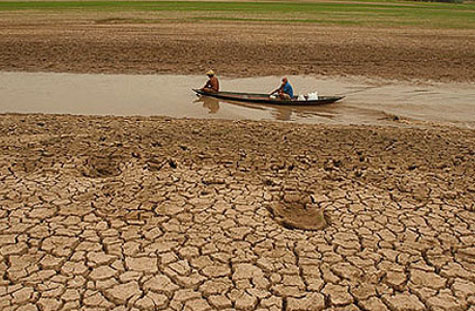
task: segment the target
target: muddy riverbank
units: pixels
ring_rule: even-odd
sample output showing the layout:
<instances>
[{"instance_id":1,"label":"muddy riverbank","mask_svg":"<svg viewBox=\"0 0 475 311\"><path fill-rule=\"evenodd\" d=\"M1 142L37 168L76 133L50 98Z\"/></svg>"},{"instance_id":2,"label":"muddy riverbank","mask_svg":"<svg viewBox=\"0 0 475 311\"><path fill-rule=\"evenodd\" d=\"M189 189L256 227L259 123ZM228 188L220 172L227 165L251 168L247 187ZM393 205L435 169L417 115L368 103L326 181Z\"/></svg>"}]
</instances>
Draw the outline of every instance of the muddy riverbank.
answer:
<instances>
[{"instance_id":1,"label":"muddy riverbank","mask_svg":"<svg viewBox=\"0 0 475 311\"><path fill-rule=\"evenodd\" d=\"M230 22L183 23L162 21L154 24L135 24L116 22L108 24L95 22L111 16L98 13L92 15L42 14L15 15L5 13L0 18L0 70L17 71L42 71L92 73L136 73L201 74L211 67L223 75L244 77L270 75L353 75L391 79L408 80L416 79L442 81L475 81L475 39L475 33L471 30L444 30L393 28L382 29L295 24L275 24L267 25ZM280 40L282 33L289 34L288 40Z\"/></svg>"},{"instance_id":2,"label":"muddy riverbank","mask_svg":"<svg viewBox=\"0 0 475 311\"><path fill-rule=\"evenodd\" d=\"M303 310L464 310L474 303L473 233L475 192L474 131L443 127L426 129L317 125L295 125L291 123L236 121L43 115L0 115L0 305L3 310L43 308L84 309L95 307L110 310L125 304L144 310L157 307L172 310L222 310L226 309ZM309 208L323 208L330 225L318 231L290 230L281 220L285 213L270 212L269 205L287 203L294 207L309 201Z\"/></svg>"}]
</instances>

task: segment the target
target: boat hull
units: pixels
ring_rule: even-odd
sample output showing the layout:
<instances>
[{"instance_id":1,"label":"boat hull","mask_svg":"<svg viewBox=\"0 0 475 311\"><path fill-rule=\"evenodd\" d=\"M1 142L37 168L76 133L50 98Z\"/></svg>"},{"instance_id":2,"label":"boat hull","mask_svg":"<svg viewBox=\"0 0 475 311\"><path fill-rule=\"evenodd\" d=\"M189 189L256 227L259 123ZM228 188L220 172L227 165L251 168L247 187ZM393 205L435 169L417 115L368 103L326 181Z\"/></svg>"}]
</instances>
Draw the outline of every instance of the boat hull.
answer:
<instances>
[{"instance_id":1,"label":"boat hull","mask_svg":"<svg viewBox=\"0 0 475 311\"><path fill-rule=\"evenodd\" d=\"M194 92L199 95L212 97L225 100L246 102L251 103L268 104L277 105L300 106L311 106L327 104L333 103L340 100L344 98L344 96L321 96L316 100L299 100L296 98L289 100L275 99L271 99L268 94L241 93L233 92L218 92L216 93L206 92L200 89L193 89Z\"/></svg>"}]
</instances>

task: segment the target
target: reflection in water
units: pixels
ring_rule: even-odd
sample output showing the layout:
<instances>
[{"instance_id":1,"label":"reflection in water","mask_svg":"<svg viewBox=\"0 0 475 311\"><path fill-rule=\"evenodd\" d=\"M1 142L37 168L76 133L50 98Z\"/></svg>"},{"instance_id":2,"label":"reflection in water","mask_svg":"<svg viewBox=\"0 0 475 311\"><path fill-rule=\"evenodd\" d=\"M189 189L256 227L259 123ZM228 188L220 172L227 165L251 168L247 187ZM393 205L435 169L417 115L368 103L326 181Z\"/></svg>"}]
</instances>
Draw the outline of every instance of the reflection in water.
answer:
<instances>
[{"instance_id":1,"label":"reflection in water","mask_svg":"<svg viewBox=\"0 0 475 311\"><path fill-rule=\"evenodd\" d=\"M210 114L214 114L218 112L219 110L219 100L215 98L206 96L200 96L199 98L194 101L195 102L202 102L203 104L203 108L207 108L208 109Z\"/></svg>"},{"instance_id":2,"label":"reflection in water","mask_svg":"<svg viewBox=\"0 0 475 311\"><path fill-rule=\"evenodd\" d=\"M273 112L273 116L274 116L276 120L287 121L291 120L292 112L292 110L290 109L278 109Z\"/></svg>"},{"instance_id":3,"label":"reflection in water","mask_svg":"<svg viewBox=\"0 0 475 311\"><path fill-rule=\"evenodd\" d=\"M262 110L270 110L271 113L274 119L283 121L287 121L291 120L292 113L292 109L288 107L281 106L275 105L264 105L252 103L245 103L234 101L224 100L206 96L201 96L197 99L193 101L196 103L199 102L203 103L203 108L207 108L210 114L216 114L219 110L219 103L236 105L236 106L253 109Z\"/></svg>"},{"instance_id":4,"label":"reflection in water","mask_svg":"<svg viewBox=\"0 0 475 311\"><path fill-rule=\"evenodd\" d=\"M292 121L298 118L309 118L318 116L319 117L327 119L333 119L337 114L334 108L329 108L330 106L334 106L334 104L330 104L318 106L285 106L268 104L250 103L228 100L219 99L206 96L201 96L192 102L197 103L203 103L203 108L207 108L211 114L217 113L220 107L220 103L225 104L223 105L230 104L236 106L254 110L267 111L271 114L274 120L287 121Z\"/></svg>"},{"instance_id":5,"label":"reflection in water","mask_svg":"<svg viewBox=\"0 0 475 311\"><path fill-rule=\"evenodd\" d=\"M226 102L234 105L252 109L267 110L272 114L273 118L273 119L283 121L288 121L292 120L293 110L293 108L288 106L270 105L259 104L253 103L247 103L232 101L226 101Z\"/></svg>"}]
</instances>

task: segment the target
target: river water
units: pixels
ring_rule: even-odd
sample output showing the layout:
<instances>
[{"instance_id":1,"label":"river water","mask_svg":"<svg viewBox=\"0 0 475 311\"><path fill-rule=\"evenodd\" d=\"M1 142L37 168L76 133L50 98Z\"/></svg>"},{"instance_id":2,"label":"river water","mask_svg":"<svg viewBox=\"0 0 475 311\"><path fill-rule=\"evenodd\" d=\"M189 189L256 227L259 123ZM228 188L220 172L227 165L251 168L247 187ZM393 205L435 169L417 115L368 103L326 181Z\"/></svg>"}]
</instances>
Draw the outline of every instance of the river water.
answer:
<instances>
[{"instance_id":1,"label":"river water","mask_svg":"<svg viewBox=\"0 0 475 311\"><path fill-rule=\"evenodd\" d=\"M343 101L332 104L314 107L285 107L227 102L210 98L198 98L190 89L200 87L206 82L206 76L178 75L120 75L49 73L0 72L0 113L44 113L110 115L157 115L175 117L264 120L278 120L305 123L376 124L390 123L392 116L417 120L447 123L462 127L475 128L475 85L470 83L451 83L407 82L365 79L356 77L342 78L326 78L307 76L289 76L289 80L293 84L295 93L302 94L317 91L321 95L347 95ZM280 77L269 76L267 77L239 78L220 77L221 89L233 91L265 93L279 86Z\"/></svg>"}]
</instances>

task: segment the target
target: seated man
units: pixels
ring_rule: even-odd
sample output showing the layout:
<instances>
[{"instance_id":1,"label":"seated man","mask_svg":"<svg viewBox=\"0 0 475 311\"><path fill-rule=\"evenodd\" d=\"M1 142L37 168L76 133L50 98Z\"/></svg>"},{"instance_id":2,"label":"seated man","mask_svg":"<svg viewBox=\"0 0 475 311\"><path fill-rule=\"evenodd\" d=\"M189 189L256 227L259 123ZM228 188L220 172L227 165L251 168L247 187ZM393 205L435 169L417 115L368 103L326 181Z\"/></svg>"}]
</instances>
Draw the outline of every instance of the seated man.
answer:
<instances>
[{"instance_id":1,"label":"seated man","mask_svg":"<svg viewBox=\"0 0 475 311\"><path fill-rule=\"evenodd\" d=\"M213 70L209 70L206 74L209 78L202 90L203 91L211 93L215 93L219 92L219 82Z\"/></svg>"},{"instance_id":2,"label":"seated man","mask_svg":"<svg viewBox=\"0 0 475 311\"><path fill-rule=\"evenodd\" d=\"M281 86L269 94L271 95L277 92L280 99L284 100L288 100L292 99L293 95L293 89L289 82L288 81L287 77L282 78L282 82Z\"/></svg>"}]
</instances>

